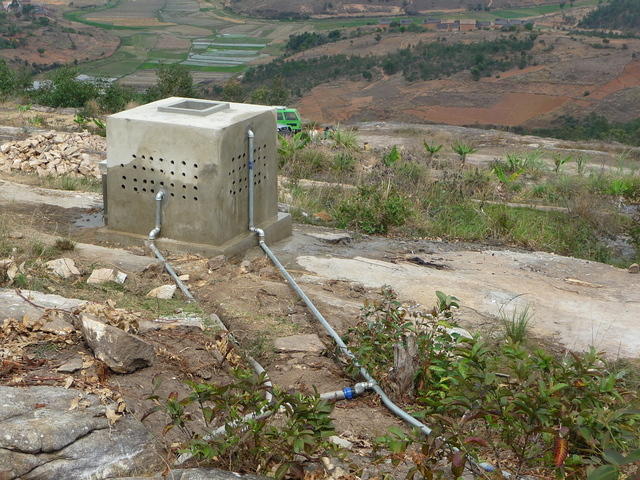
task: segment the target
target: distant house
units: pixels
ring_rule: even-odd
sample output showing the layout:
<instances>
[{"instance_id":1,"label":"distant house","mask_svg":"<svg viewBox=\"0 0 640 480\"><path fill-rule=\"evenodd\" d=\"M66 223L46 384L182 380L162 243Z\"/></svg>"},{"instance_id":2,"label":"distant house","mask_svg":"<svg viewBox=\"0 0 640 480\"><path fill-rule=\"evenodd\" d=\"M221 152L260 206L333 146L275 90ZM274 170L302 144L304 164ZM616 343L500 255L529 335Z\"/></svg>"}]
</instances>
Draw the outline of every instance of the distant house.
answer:
<instances>
[{"instance_id":1,"label":"distant house","mask_svg":"<svg viewBox=\"0 0 640 480\"><path fill-rule=\"evenodd\" d=\"M510 25L513 26L521 26L525 24L526 22L523 20L517 19L513 19L511 20L510 21Z\"/></svg>"},{"instance_id":2,"label":"distant house","mask_svg":"<svg viewBox=\"0 0 640 480\"><path fill-rule=\"evenodd\" d=\"M492 23L491 21L478 21L476 25L479 29L487 28L491 28L493 24Z\"/></svg>"},{"instance_id":3,"label":"distant house","mask_svg":"<svg viewBox=\"0 0 640 480\"><path fill-rule=\"evenodd\" d=\"M432 18L428 18L423 21L423 24L426 28L431 29L438 29L439 23L440 25L440 20L438 19Z\"/></svg>"},{"instance_id":4,"label":"distant house","mask_svg":"<svg viewBox=\"0 0 640 480\"><path fill-rule=\"evenodd\" d=\"M471 31L476 29L476 23L477 23L475 19L461 19L459 22L459 30L462 31Z\"/></svg>"},{"instance_id":5,"label":"distant house","mask_svg":"<svg viewBox=\"0 0 640 480\"><path fill-rule=\"evenodd\" d=\"M460 24L458 20L446 19L441 21L439 25L439 30L452 31L459 31L460 29Z\"/></svg>"},{"instance_id":6,"label":"distant house","mask_svg":"<svg viewBox=\"0 0 640 480\"><path fill-rule=\"evenodd\" d=\"M379 25L389 25L391 24L391 20L389 19L380 19L379 21Z\"/></svg>"},{"instance_id":7,"label":"distant house","mask_svg":"<svg viewBox=\"0 0 640 480\"><path fill-rule=\"evenodd\" d=\"M408 25L412 23L412 20L410 19L401 19L400 22L401 25Z\"/></svg>"},{"instance_id":8,"label":"distant house","mask_svg":"<svg viewBox=\"0 0 640 480\"><path fill-rule=\"evenodd\" d=\"M510 20L506 19L496 19L494 23L494 24L496 28L509 27L510 25Z\"/></svg>"}]
</instances>

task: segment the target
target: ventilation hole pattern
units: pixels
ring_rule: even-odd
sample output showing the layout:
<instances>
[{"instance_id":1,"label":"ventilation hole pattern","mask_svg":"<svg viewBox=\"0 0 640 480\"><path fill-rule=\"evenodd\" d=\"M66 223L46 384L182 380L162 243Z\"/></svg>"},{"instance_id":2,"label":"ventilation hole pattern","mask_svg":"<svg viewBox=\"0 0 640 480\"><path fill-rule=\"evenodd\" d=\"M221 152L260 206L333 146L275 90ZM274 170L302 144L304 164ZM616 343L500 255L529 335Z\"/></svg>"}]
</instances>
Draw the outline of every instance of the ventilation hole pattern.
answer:
<instances>
[{"instance_id":1,"label":"ventilation hole pattern","mask_svg":"<svg viewBox=\"0 0 640 480\"><path fill-rule=\"evenodd\" d=\"M227 172L227 177L229 180L229 195L233 197L247 191L248 187L248 161L246 152L231 157L230 168ZM267 145L263 144L254 148L254 167L253 171L254 177L254 188L259 189L263 182L267 180Z\"/></svg>"},{"instance_id":2,"label":"ventilation hole pattern","mask_svg":"<svg viewBox=\"0 0 640 480\"><path fill-rule=\"evenodd\" d=\"M164 189L172 197L187 201L198 201L198 186L193 184L198 182L198 164L195 163L191 165L185 161L178 162L160 157L149 156L132 154L132 160L128 166L133 169L130 175L121 175L121 189L143 194L147 193L156 194L156 182L159 189ZM166 178L163 180L145 178L144 175L151 172L155 174L156 170ZM172 170L166 171L162 166L171 165ZM181 183L191 181L191 184ZM176 192L180 192L176 198ZM124 168L124 164L119 165Z\"/></svg>"}]
</instances>

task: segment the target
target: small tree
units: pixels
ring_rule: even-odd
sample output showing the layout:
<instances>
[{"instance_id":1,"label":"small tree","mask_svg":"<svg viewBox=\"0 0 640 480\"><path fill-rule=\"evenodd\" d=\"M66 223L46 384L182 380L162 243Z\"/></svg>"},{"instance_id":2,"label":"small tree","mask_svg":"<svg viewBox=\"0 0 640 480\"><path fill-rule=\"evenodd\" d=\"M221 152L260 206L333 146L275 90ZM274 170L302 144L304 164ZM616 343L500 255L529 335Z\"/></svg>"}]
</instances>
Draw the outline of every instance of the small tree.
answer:
<instances>
[{"instance_id":1,"label":"small tree","mask_svg":"<svg viewBox=\"0 0 640 480\"><path fill-rule=\"evenodd\" d=\"M15 84L15 74L12 69L11 70L4 59L0 59L0 94L4 96L8 95L14 92Z\"/></svg>"},{"instance_id":2,"label":"small tree","mask_svg":"<svg viewBox=\"0 0 640 480\"><path fill-rule=\"evenodd\" d=\"M98 103L99 103L101 109L105 112L112 113L121 111L125 109L125 106L136 98L136 93L131 89L117 84L114 81L104 88L104 92L99 99Z\"/></svg>"},{"instance_id":3,"label":"small tree","mask_svg":"<svg viewBox=\"0 0 640 480\"><path fill-rule=\"evenodd\" d=\"M452 150L457 154L458 154L461 162L461 166L464 167L466 163L467 156L477 151L475 148L470 145L458 142L451 146Z\"/></svg>"},{"instance_id":4,"label":"small tree","mask_svg":"<svg viewBox=\"0 0 640 480\"><path fill-rule=\"evenodd\" d=\"M434 144L430 144L426 141L422 141L425 149L429 156L429 161L432 161L440 150L442 149L443 145L439 144L438 145Z\"/></svg>"},{"instance_id":5,"label":"small tree","mask_svg":"<svg viewBox=\"0 0 640 480\"><path fill-rule=\"evenodd\" d=\"M157 72L158 83L147 91L147 97L150 101L173 96L188 97L192 97L196 94L191 74L185 66L178 64L161 64Z\"/></svg>"}]
</instances>

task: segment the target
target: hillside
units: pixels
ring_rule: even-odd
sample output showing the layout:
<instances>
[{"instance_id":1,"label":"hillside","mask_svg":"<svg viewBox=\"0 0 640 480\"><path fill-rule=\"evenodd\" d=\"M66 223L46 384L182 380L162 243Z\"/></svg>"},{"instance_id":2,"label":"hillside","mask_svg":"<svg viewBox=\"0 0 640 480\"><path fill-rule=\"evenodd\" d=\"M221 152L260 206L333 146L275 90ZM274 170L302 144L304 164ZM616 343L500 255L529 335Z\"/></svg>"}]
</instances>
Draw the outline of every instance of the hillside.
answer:
<instances>
[{"instance_id":1,"label":"hillside","mask_svg":"<svg viewBox=\"0 0 640 480\"><path fill-rule=\"evenodd\" d=\"M594 28L620 30L627 30L640 31L640 3L636 0L612 0L609 4L602 5L584 18L580 25L585 28Z\"/></svg>"},{"instance_id":2,"label":"hillside","mask_svg":"<svg viewBox=\"0 0 640 480\"><path fill-rule=\"evenodd\" d=\"M374 36L367 36L330 43L296 54L291 58L329 64L329 60L340 54L366 58L370 65L375 57L390 52L400 52L392 57L398 59L398 70L374 67L367 72L361 71L362 66L352 59L350 73L326 80L324 74L311 77L315 84L310 90L305 90L297 104L304 117L322 122L376 121L386 120L464 125L493 125L530 128L545 127L561 116L582 117L594 112L616 122L628 122L637 118L638 96L640 92L640 63L637 59L640 43L638 39L603 39L585 36L569 36L560 32L541 33L526 54L514 51L523 63L504 64L479 72L474 59L463 68L449 70L447 61L438 63L433 56L419 64L412 58L410 45L424 44L449 45L498 41L505 33L476 31L463 34L449 33L386 34L378 42ZM287 73L301 71L284 65L280 73L289 82ZM487 66L489 57L479 58Z\"/></svg>"},{"instance_id":3,"label":"hillside","mask_svg":"<svg viewBox=\"0 0 640 480\"><path fill-rule=\"evenodd\" d=\"M336 0L332 1L318 0L301 0L293 2L288 0L226 0L225 5L236 12L244 14L269 18L300 17L362 16L396 15L411 14L422 14L432 11L445 11L454 12L472 10L488 10L503 8L532 7L546 5L557 4L557 1L549 0L405 0L370 0L358 3L351 0Z\"/></svg>"},{"instance_id":4,"label":"hillside","mask_svg":"<svg viewBox=\"0 0 640 480\"><path fill-rule=\"evenodd\" d=\"M29 3L6 11L0 11L0 56L15 66L25 67L35 71L46 70L64 64L77 63L110 56L119 45L119 40L104 30L91 28L58 18L58 10L49 8L35 7Z\"/></svg>"}]
</instances>

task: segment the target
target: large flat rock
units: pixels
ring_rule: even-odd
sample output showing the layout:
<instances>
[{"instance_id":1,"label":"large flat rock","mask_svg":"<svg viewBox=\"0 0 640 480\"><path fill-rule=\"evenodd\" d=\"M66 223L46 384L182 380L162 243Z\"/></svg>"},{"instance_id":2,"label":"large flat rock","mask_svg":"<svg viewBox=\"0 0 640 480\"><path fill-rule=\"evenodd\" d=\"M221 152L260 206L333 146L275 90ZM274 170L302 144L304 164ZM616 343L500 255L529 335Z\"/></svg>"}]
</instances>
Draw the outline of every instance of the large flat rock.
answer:
<instances>
[{"instance_id":1,"label":"large flat rock","mask_svg":"<svg viewBox=\"0 0 640 480\"><path fill-rule=\"evenodd\" d=\"M54 308L66 310L73 310L86 303L86 301L66 298L58 295L50 294L45 294L40 292L28 290L22 290L21 294L30 301L23 299L14 289L0 289L0 322L7 318L21 319L25 314L34 319L39 318L44 313L43 309L35 307L33 304L46 308Z\"/></svg>"},{"instance_id":2,"label":"large flat rock","mask_svg":"<svg viewBox=\"0 0 640 480\"><path fill-rule=\"evenodd\" d=\"M97 397L76 390L45 386L24 388L0 386L0 477L4 480L22 479L26 480L55 479L100 480L119 476L138 475L160 470L163 464L161 456L151 435L139 421L127 414L111 426L105 415L106 408ZM78 407L79 396L83 400Z\"/></svg>"},{"instance_id":3,"label":"large flat rock","mask_svg":"<svg viewBox=\"0 0 640 480\"><path fill-rule=\"evenodd\" d=\"M573 350L582 351L592 346L613 356L634 357L640 356L640 277L609 265L541 252L517 252L506 250L472 250L442 251L426 256L435 262L446 265L447 269L436 269L400 261L394 263L383 259L396 247L390 240L386 243L378 239L365 239L353 248L339 247L330 254L319 253L303 246L296 257L297 263L319 278L356 282L370 288L379 288L388 284L397 291L403 300L418 302L428 308L435 304L435 291L439 290L461 299L463 317L484 316L482 328L499 332L502 328L498 320L491 326L491 318L502 310L508 314L529 304L534 314L530 327L534 334L552 339ZM285 256L291 254L284 245Z\"/></svg>"}]
</instances>

